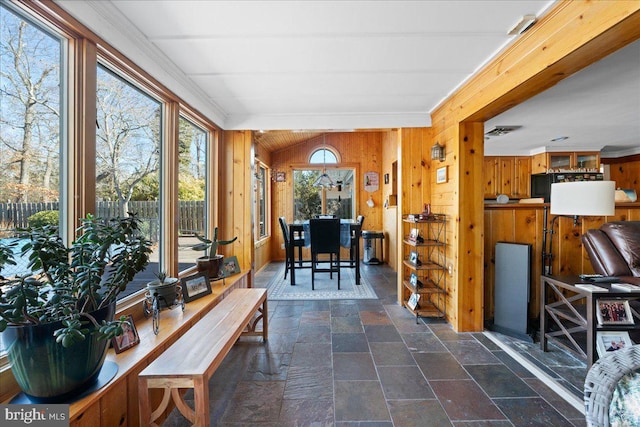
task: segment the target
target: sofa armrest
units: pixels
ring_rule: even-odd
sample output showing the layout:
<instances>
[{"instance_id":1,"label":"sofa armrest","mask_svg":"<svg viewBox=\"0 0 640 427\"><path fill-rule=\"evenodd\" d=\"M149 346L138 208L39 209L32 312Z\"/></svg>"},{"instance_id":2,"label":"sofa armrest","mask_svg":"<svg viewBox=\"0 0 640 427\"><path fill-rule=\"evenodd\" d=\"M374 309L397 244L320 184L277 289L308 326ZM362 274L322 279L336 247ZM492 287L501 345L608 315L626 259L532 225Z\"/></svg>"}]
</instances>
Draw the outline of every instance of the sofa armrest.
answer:
<instances>
[{"instance_id":1,"label":"sofa armrest","mask_svg":"<svg viewBox=\"0 0 640 427\"><path fill-rule=\"evenodd\" d=\"M588 255L595 272L607 276L633 276L627 264L609 238L601 229L589 229L582 237L582 241L585 249Z\"/></svg>"}]
</instances>

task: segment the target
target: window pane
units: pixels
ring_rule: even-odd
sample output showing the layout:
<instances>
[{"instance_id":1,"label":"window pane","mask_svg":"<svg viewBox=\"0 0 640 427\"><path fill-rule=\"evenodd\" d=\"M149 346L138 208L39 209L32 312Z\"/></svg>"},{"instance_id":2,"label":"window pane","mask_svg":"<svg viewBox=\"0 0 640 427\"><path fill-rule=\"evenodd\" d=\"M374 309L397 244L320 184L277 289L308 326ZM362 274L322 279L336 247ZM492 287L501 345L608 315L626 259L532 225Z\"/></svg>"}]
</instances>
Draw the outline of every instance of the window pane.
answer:
<instances>
[{"instance_id":1,"label":"window pane","mask_svg":"<svg viewBox=\"0 0 640 427\"><path fill-rule=\"evenodd\" d=\"M2 167L0 180L0 239L13 237L17 228L28 227L30 216L40 211L53 211L44 219L50 223L59 223L59 200L62 193L60 176L61 152L60 144L64 110L61 101L63 85L61 78L61 67L63 51L63 41L17 15L2 3L0 7L0 163ZM27 272L27 260L16 259L18 266L7 266L0 274L6 277Z\"/></svg>"},{"instance_id":2,"label":"window pane","mask_svg":"<svg viewBox=\"0 0 640 427\"><path fill-rule=\"evenodd\" d=\"M321 190L313 185L322 172L318 170L294 170L293 174L294 182L294 221L304 221L322 213Z\"/></svg>"},{"instance_id":3,"label":"window pane","mask_svg":"<svg viewBox=\"0 0 640 427\"><path fill-rule=\"evenodd\" d=\"M178 187L179 209L179 270L183 270L194 265L197 258L203 256L201 252L192 251L191 247L199 242L195 236L196 233L202 236L206 233L205 226L206 164L208 140L208 132L180 116L179 125L179 176Z\"/></svg>"},{"instance_id":4,"label":"window pane","mask_svg":"<svg viewBox=\"0 0 640 427\"><path fill-rule=\"evenodd\" d=\"M257 195L258 211L258 240L267 236L267 208L266 204L267 192L267 171L264 166L260 165L258 171Z\"/></svg>"},{"instance_id":5,"label":"window pane","mask_svg":"<svg viewBox=\"0 0 640 427\"><path fill-rule=\"evenodd\" d=\"M310 158L309 163L314 164L333 164L337 163L337 159L334 153L329 150L325 149L319 149L312 154Z\"/></svg>"},{"instance_id":6,"label":"window pane","mask_svg":"<svg viewBox=\"0 0 640 427\"><path fill-rule=\"evenodd\" d=\"M342 219L355 219L355 206L353 198L355 169L344 168L346 169L330 169L325 172L334 184L328 188L314 186L315 182L322 173L322 170L294 170L294 221L304 221L321 214L332 214Z\"/></svg>"},{"instance_id":7,"label":"window pane","mask_svg":"<svg viewBox=\"0 0 640 427\"><path fill-rule=\"evenodd\" d=\"M326 206L324 214L333 214L342 219L355 219L353 197L354 169L337 169L327 171L335 185L331 188L326 190Z\"/></svg>"},{"instance_id":8,"label":"window pane","mask_svg":"<svg viewBox=\"0 0 640 427\"><path fill-rule=\"evenodd\" d=\"M161 104L121 78L99 65L97 71L96 193L96 215L105 218L126 216L128 212L135 213L142 221L142 229L145 234L154 244L151 262L144 272L139 273L120 298L143 288L159 269L158 249L159 239L159 175L161 139Z\"/></svg>"}]
</instances>

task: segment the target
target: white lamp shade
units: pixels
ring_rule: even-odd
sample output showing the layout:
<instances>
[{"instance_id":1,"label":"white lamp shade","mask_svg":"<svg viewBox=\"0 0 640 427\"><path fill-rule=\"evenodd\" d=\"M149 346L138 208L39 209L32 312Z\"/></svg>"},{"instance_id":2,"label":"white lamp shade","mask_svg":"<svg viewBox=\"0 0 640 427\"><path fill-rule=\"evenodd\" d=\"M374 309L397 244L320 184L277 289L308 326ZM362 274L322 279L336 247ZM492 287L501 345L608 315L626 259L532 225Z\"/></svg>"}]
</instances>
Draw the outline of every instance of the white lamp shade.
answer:
<instances>
[{"instance_id":1,"label":"white lamp shade","mask_svg":"<svg viewBox=\"0 0 640 427\"><path fill-rule=\"evenodd\" d=\"M615 214L615 181L577 181L573 182L554 183L551 185L550 206L550 213L555 215L586 216L611 216Z\"/></svg>"}]
</instances>

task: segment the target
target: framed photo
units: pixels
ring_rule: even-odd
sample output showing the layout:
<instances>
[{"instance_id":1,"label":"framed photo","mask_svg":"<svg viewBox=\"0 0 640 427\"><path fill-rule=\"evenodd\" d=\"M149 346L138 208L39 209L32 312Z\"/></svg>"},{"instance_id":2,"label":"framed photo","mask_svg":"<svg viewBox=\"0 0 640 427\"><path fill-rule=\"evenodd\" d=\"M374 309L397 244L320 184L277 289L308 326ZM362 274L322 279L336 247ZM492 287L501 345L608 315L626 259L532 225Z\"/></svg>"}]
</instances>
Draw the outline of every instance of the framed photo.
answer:
<instances>
[{"instance_id":1,"label":"framed photo","mask_svg":"<svg viewBox=\"0 0 640 427\"><path fill-rule=\"evenodd\" d=\"M596 312L598 323L602 325L628 324L635 324L628 300L622 299L598 299Z\"/></svg>"},{"instance_id":2,"label":"framed photo","mask_svg":"<svg viewBox=\"0 0 640 427\"><path fill-rule=\"evenodd\" d=\"M411 251L409 257L409 262L416 265L418 264L418 255L417 251Z\"/></svg>"},{"instance_id":3,"label":"framed photo","mask_svg":"<svg viewBox=\"0 0 640 427\"><path fill-rule=\"evenodd\" d=\"M597 333L597 349L599 357L602 357L608 353L632 346L634 344L630 338L628 332L624 331L603 331Z\"/></svg>"},{"instance_id":4,"label":"framed photo","mask_svg":"<svg viewBox=\"0 0 640 427\"><path fill-rule=\"evenodd\" d=\"M384 184L389 184L389 174L387 173L385 174L384 175Z\"/></svg>"},{"instance_id":5,"label":"framed photo","mask_svg":"<svg viewBox=\"0 0 640 427\"><path fill-rule=\"evenodd\" d=\"M123 334L112 339L112 345L116 353L118 354L136 345L140 342L140 339L135 326L132 315L127 315L127 323L123 323Z\"/></svg>"},{"instance_id":6,"label":"framed photo","mask_svg":"<svg viewBox=\"0 0 640 427\"><path fill-rule=\"evenodd\" d=\"M278 182L286 182L286 172L282 171L278 171L276 172L275 173L275 181Z\"/></svg>"},{"instance_id":7,"label":"framed photo","mask_svg":"<svg viewBox=\"0 0 640 427\"><path fill-rule=\"evenodd\" d=\"M436 172L436 183L446 183L447 181L447 166L443 166L443 167L437 169Z\"/></svg>"},{"instance_id":8,"label":"framed photo","mask_svg":"<svg viewBox=\"0 0 640 427\"><path fill-rule=\"evenodd\" d=\"M418 278L416 274L412 272L410 276L410 281L409 279L410 284L417 287L418 282Z\"/></svg>"},{"instance_id":9,"label":"framed photo","mask_svg":"<svg viewBox=\"0 0 640 427\"><path fill-rule=\"evenodd\" d=\"M410 231L410 235L409 233L408 239L410 242L414 242L414 243L418 242L419 234L419 229L417 228L411 228Z\"/></svg>"},{"instance_id":10,"label":"framed photo","mask_svg":"<svg viewBox=\"0 0 640 427\"><path fill-rule=\"evenodd\" d=\"M209 279L205 273L197 273L187 277L181 278L182 292L185 303L209 294L212 292Z\"/></svg>"},{"instance_id":11,"label":"framed photo","mask_svg":"<svg viewBox=\"0 0 640 427\"><path fill-rule=\"evenodd\" d=\"M407 305L411 310L415 310L418 306L419 298L420 300L420 295L416 293L412 293L412 294L407 303Z\"/></svg>"},{"instance_id":12,"label":"framed photo","mask_svg":"<svg viewBox=\"0 0 640 427\"><path fill-rule=\"evenodd\" d=\"M240 273L240 269L238 261L236 256L229 257L225 257L223 260L223 264L222 271L223 277L228 277L235 274Z\"/></svg>"}]
</instances>

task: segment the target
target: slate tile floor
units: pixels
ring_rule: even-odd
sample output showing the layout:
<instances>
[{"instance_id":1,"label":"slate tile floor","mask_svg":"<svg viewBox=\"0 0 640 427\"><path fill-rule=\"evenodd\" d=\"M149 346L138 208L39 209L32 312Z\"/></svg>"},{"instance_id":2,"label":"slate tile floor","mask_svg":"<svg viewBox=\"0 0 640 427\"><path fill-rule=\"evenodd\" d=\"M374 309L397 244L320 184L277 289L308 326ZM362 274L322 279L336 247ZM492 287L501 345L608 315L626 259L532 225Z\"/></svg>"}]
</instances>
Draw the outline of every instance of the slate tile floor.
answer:
<instances>
[{"instance_id":1,"label":"slate tile floor","mask_svg":"<svg viewBox=\"0 0 640 427\"><path fill-rule=\"evenodd\" d=\"M379 300L339 301L269 301L269 341L264 345L259 339L243 338L237 343L213 376L210 387L211 426L253 426L277 427L296 426L374 427L445 426L584 426L584 416L481 333L456 333L444 322L418 322L396 302L396 273L386 266L363 266L362 271L376 291ZM272 263L256 275L255 287L264 287L281 268L281 264ZM175 409L163 425L170 426L189 425Z\"/></svg>"}]
</instances>

